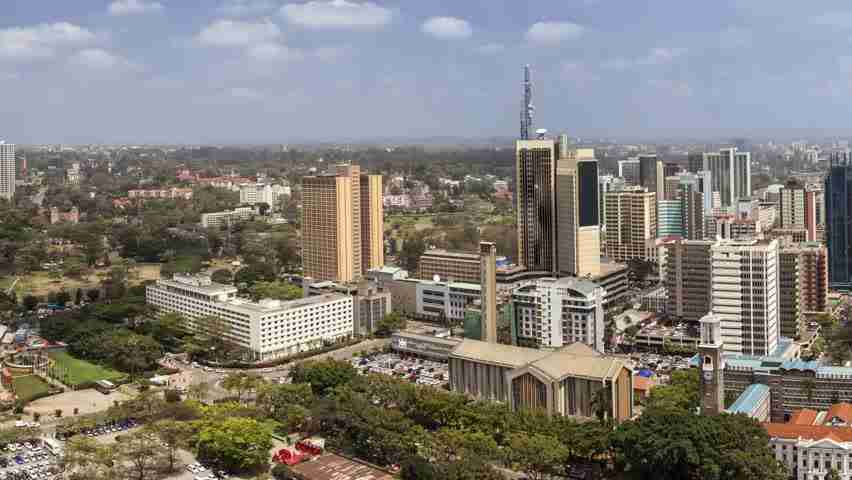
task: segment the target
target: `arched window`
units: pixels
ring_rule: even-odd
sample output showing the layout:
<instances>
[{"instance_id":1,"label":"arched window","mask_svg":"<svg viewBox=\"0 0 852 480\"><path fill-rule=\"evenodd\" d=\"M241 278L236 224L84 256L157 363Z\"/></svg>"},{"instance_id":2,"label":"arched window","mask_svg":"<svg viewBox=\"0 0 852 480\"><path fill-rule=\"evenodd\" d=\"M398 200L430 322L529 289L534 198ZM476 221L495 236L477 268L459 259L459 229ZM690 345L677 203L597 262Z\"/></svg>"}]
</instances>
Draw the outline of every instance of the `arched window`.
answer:
<instances>
[{"instance_id":1,"label":"arched window","mask_svg":"<svg viewBox=\"0 0 852 480\"><path fill-rule=\"evenodd\" d=\"M707 365L712 365L712 360L710 356L705 356L704 359L704 364Z\"/></svg>"}]
</instances>

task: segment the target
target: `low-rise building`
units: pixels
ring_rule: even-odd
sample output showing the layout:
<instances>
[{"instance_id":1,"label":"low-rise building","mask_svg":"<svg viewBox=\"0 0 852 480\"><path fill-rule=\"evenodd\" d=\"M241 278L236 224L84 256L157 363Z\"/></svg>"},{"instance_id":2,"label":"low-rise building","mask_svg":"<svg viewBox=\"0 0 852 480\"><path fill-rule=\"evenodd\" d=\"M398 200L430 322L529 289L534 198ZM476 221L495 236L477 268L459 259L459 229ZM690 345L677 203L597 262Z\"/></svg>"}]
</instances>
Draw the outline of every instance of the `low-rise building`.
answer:
<instances>
[{"instance_id":1,"label":"low-rise building","mask_svg":"<svg viewBox=\"0 0 852 480\"><path fill-rule=\"evenodd\" d=\"M244 204L253 205L260 203L264 203L274 208L278 205L280 199L291 195L291 190L289 186L279 185L275 185L264 183L249 183L239 185L240 203Z\"/></svg>"},{"instance_id":2,"label":"low-rise building","mask_svg":"<svg viewBox=\"0 0 852 480\"><path fill-rule=\"evenodd\" d=\"M390 291L378 287L377 284L366 281L355 283L339 283L328 281L320 282L305 282L304 293L306 297L336 293L353 297L354 334L363 336L372 335L377 329L379 324L392 309L392 295Z\"/></svg>"},{"instance_id":3,"label":"low-rise building","mask_svg":"<svg viewBox=\"0 0 852 480\"><path fill-rule=\"evenodd\" d=\"M609 407L605 415L619 424L633 416L633 372L621 359L601 355L585 345L577 343L552 351L489 343L465 339L449 354L450 389L476 399L503 402L513 410L540 409L551 415L594 417L597 404L603 399Z\"/></svg>"},{"instance_id":4,"label":"low-rise building","mask_svg":"<svg viewBox=\"0 0 852 480\"><path fill-rule=\"evenodd\" d=\"M437 278L449 281L476 283L480 282L480 254L473 252L450 251L442 249L432 249L427 251L420 257L418 278L429 280Z\"/></svg>"},{"instance_id":5,"label":"low-rise building","mask_svg":"<svg viewBox=\"0 0 852 480\"><path fill-rule=\"evenodd\" d=\"M193 197L193 188L170 188L168 189L134 189L128 191L128 198L135 199L180 199L191 200Z\"/></svg>"},{"instance_id":6,"label":"low-rise building","mask_svg":"<svg viewBox=\"0 0 852 480\"><path fill-rule=\"evenodd\" d=\"M228 341L246 349L253 360L264 361L276 359L319 348L328 343L351 337L354 326L352 297L338 294L328 294L284 302L276 300L265 300L254 302L238 297L236 287L213 282L206 276L175 275L172 280L162 279L146 287L146 302L163 313L174 312L186 318L185 328L194 332L220 335ZM218 319L213 326L211 318Z\"/></svg>"},{"instance_id":7,"label":"low-rise building","mask_svg":"<svg viewBox=\"0 0 852 480\"><path fill-rule=\"evenodd\" d=\"M254 209L250 207L237 207L237 208L220 212L206 213L201 214L201 226L205 228L211 228L229 224L250 219L256 213Z\"/></svg>"}]
</instances>

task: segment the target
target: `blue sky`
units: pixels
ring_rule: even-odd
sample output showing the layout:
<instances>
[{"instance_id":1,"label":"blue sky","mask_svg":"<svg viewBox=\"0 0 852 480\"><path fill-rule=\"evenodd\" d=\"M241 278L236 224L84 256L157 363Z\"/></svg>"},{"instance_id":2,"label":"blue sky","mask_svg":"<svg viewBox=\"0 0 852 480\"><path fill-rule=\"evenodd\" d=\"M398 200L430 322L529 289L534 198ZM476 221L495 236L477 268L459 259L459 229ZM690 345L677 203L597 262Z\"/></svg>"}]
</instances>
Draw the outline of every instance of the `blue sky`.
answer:
<instances>
[{"instance_id":1,"label":"blue sky","mask_svg":"<svg viewBox=\"0 0 852 480\"><path fill-rule=\"evenodd\" d=\"M320 0L288 2L277 0L4 0L0 20L0 137L17 143L152 142L290 142L309 139L354 139L375 137L512 136L517 134L523 63L532 64L537 126L584 136L705 136L797 129L838 132L848 124L852 105L852 3L837 1L720 0L708 2L673 0L412 0L394 1Z\"/></svg>"}]
</instances>

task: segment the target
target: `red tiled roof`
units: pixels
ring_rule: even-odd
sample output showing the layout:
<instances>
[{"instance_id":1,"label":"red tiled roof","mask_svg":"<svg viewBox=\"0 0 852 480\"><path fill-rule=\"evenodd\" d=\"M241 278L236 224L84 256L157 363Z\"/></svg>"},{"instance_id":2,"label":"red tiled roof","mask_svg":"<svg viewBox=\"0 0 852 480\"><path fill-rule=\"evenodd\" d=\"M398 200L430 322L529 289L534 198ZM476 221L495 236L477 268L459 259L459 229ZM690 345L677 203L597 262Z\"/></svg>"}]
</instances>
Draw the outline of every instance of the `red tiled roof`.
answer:
<instances>
[{"instance_id":1,"label":"red tiled roof","mask_svg":"<svg viewBox=\"0 0 852 480\"><path fill-rule=\"evenodd\" d=\"M829 421L834 418L838 418L845 423L848 424L852 421L852 404L848 403L838 403L831 406L828 411L825 417L825 421Z\"/></svg>"},{"instance_id":2,"label":"red tiled roof","mask_svg":"<svg viewBox=\"0 0 852 480\"><path fill-rule=\"evenodd\" d=\"M649 391L655 386L653 381L649 378L636 375L634 375L633 380L633 389L643 391Z\"/></svg>"},{"instance_id":3,"label":"red tiled roof","mask_svg":"<svg viewBox=\"0 0 852 480\"><path fill-rule=\"evenodd\" d=\"M802 439L819 440L829 438L838 442L852 442L852 427L834 427L818 425L798 425L787 423L762 423L770 438Z\"/></svg>"},{"instance_id":4,"label":"red tiled roof","mask_svg":"<svg viewBox=\"0 0 852 480\"><path fill-rule=\"evenodd\" d=\"M787 423L797 425L814 425L818 412L808 409L803 409L795 412L791 417Z\"/></svg>"}]
</instances>

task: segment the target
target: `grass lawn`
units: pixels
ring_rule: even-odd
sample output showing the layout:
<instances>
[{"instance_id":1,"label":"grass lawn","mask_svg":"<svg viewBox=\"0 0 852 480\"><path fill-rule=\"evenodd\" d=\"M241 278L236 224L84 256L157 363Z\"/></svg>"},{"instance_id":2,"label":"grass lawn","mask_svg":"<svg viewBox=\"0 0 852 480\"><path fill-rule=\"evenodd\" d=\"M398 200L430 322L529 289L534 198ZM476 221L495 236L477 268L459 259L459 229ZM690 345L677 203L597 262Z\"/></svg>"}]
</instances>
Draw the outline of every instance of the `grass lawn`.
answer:
<instances>
[{"instance_id":1,"label":"grass lawn","mask_svg":"<svg viewBox=\"0 0 852 480\"><path fill-rule=\"evenodd\" d=\"M51 291L58 292L62 287L73 295L76 290L80 288L86 289L97 288L101 280L101 275L105 275L110 269L103 267L98 269L93 269L88 276L78 279L63 277L60 281L49 278L48 272L40 271L21 276L19 280L15 285L15 292L20 300L27 294L45 297ZM130 279L129 283L134 286L148 280L156 280L160 278L160 272L161 264L137 264L135 268L135 276ZM12 274L0 280L0 288L7 289L12 283L16 277Z\"/></svg>"},{"instance_id":2,"label":"grass lawn","mask_svg":"<svg viewBox=\"0 0 852 480\"><path fill-rule=\"evenodd\" d=\"M114 381L123 378L124 374L111 369L94 364L87 361L75 358L65 352L52 352L48 354L55 363L56 372L59 379L68 385L78 385L82 383L91 382L99 380L107 380ZM67 372L67 377L65 377L65 373L61 372Z\"/></svg>"},{"instance_id":3,"label":"grass lawn","mask_svg":"<svg viewBox=\"0 0 852 480\"><path fill-rule=\"evenodd\" d=\"M42 379L34 375L27 375L29 376L14 377L12 381L14 389L19 399L26 401L39 394L46 393L49 389L49 385Z\"/></svg>"}]
</instances>

